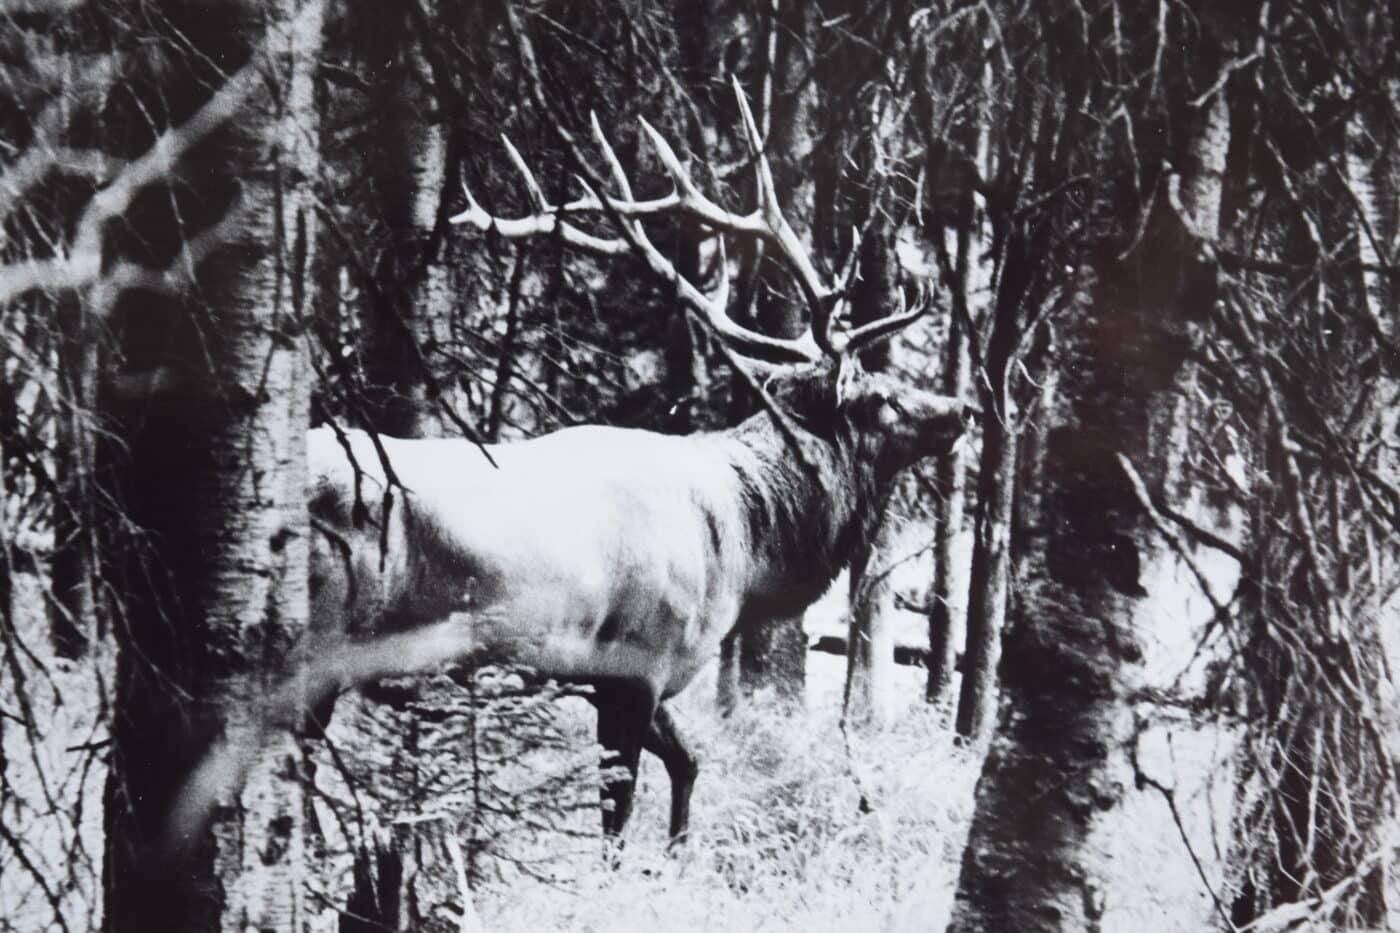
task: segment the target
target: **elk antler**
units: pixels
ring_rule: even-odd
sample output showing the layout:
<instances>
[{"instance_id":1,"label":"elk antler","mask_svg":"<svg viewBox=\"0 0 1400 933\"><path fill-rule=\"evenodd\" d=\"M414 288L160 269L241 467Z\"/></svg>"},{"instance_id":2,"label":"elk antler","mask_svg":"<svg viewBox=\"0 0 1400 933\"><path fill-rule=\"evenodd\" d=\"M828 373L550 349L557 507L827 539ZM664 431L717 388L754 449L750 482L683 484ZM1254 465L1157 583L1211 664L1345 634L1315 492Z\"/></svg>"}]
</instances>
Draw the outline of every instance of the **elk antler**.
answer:
<instances>
[{"instance_id":1,"label":"elk antler","mask_svg":"<svg viewBox=\"0 0 1400 933\"><path fill-rule=\"evenodd\" d=\"M468 207L449 220L512 239L556 234L568 245L599 255L613 256L630 251L640 254L654 273L674 286L681 299L736 351L753 362L812 363L823 358L849 356L911 323L927 309L926 300L840 336L832 333L833 312L855 270L856 242L837 287L824 283L802 241L783 214L757 125L738 80L733 83L748 143L755 162L759 205L749 214L733 213L704 195L666 139L643 118L640 126L673 182L672 192L659 198L639 200L633 196L631 185L595 114L591 115L591 130L620 198L599 191L587 179L577 178L586 195L562 205L551 205L518 150L503 136L506 151L522 178L534 212L524 218L497 218L483 209L463 184ZM758 240L771 247L784 259L809 308L812 323L805 334L793 339L775 338L737 323L727 313L729 284L723 234ZM719 235L719 288L708 296L678 272L673 262L652 243L640 219L674 214L693 220ZM568 220L570 214L606 213L619 228L620 237L601 237Z\"/></svg>"}]
</instances>

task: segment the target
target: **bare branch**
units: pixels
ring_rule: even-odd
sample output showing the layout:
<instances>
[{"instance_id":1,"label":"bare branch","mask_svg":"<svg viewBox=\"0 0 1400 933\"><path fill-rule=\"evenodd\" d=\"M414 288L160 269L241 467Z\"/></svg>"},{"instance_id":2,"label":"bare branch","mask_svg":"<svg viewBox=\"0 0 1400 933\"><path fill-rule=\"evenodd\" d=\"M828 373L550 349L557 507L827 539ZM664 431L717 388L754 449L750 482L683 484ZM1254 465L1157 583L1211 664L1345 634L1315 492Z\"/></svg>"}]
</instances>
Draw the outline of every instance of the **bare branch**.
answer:
<instances>
[{"instance_id":1,"label":"bare branch","mask_svg":"<svg viewBox=\"0 0 1400 933\"><path fill-rule=\"evenodd\" d=\"M33 124L30 142L17 159L0 174L0 191L5 197L0 203L0 222L9 217L31 187L39 182L55 167L74 173L96 176L100 182L124 165L125 161L94 150L77 149L62 145L58 141L73 108L91 104L103 98L110 90L117 77L116 56L108 54L76 61L65 55L61 60L63 68L57 89L45 88L46 92L57 97L42 109Z\"/></svg>"},{"instance_id":2,"label":"bare branch","mask_svg":"<svg viewBox=\"0 0 1400 933\"><path fill-rule=\"evenodd\" d=\"M1186 564L1195 577L1200 588L1214 610L1216 619L1223 622L1232 618L1228 605L1216 596L1207 577L1192 554L1189 547L1169 524L1155 505L1145 483L1129 459L1124 454L1118 454L1117 458L1134 491L1139 503L1162 535ZM1233 556L1240 555L1239 549L1231 547L1228 552ZM1235 558L1241 561L1242 555Z\"/></svg>"},{"instance_id":3,"label":"bare branch","mask_svg":"<svg viewBox=\"0 0 1400 933\"><path fill-rule=\"evenodd\" d=\"M94 284L102 275L103 232L107 223L125 212L140 190L167 177L191 148L239 112L258 87L271 45L265 38L251 61L233 74L186 122L164 131L144 154L128 163L87 204L79 217L73 242L66 253L47 260L32 260L0 266L0 305L30 290L68 291ZM317 7L309 3L298 18L311 15Z\"/></svg>"},{"instance_id":4,"label":"bare branch","mask_svg":"<svg viewBox=\"0 0 1400 933\"><path fill-rule=\"evenodd\" d=\"M197 268L208 256L231 240L246 217L246 207L240 202L230 208L224 217L185 242L174 260L164 269L156 269L129 262L121 262L114 265L104 277L104 284L117 291L134 287L170 295L184 294L195 283Z\"/></svg>"}]
</instances>

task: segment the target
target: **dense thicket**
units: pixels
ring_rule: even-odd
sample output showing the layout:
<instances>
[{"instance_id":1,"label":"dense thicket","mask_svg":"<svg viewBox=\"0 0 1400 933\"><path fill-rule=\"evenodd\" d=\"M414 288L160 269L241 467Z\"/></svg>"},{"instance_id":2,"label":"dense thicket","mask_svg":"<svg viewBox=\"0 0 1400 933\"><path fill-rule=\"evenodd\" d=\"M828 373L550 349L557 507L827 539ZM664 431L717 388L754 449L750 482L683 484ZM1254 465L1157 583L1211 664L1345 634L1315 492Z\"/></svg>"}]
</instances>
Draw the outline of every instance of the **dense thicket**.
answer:
<instances>
[{"instance_id":1,"label":"dense thicket","mask_svg":"<svg viewBox=\"0 0 1400 933\"><path fill-rule=\"evenodd\" d=\"M670 189L638 120L660 129L708 196L736 212L754 209L758 191L734 89L750 100L784 210L825 278L848 276L849 325L886 315L904 295L929 290L933 312L864 362L980 407L972 443L907 479L851 580L845 722L877 729L887 720L898 621L907 606L927 616L927 698L985 758L951 917L955 930L1092 929L1125 922L1108 890L1114 839L1140 794L1166 806L1221 929L1383 928L1393 907L1397 803L1393 653L1400 577L1396 264L1400 241L1400 54L1391 10L1348 3L984 3L517 0L341 4L332 0L15 0L0 10L0 635L0 922L22 928L285 927L329 910L344 923L420 929L470 915L470 890L547 872L549 839L586 835L597 754L565 746L544 701L503 675L388 686L371 706L344 704L327 741L296 742L262 714L307 617L303 432L314 423L493 443L595 421L677 433L721 427L770 403L667 282L636 255L586 256L555 236L515 241L451 225L466 188L493 216L517 217L615 183L590 130L594 114L641 198ZM721 704L769 691L801 701L809 633L800 616L737 635L720 666ZM801 291L773 254L745 240L730 243L731 317L781 337L807 326ZM1206 735L1226 747L1225 800L1207 841L1187 829L1185 793L1149 759L1153 743ZM705 288L717 278L713 232L693 221L647 219L644 230L684 276ZM162 858L169 815L206 787L224 802ZM1206 610L1161 609L1186 585Z\"/></svg>"}]
</instances>

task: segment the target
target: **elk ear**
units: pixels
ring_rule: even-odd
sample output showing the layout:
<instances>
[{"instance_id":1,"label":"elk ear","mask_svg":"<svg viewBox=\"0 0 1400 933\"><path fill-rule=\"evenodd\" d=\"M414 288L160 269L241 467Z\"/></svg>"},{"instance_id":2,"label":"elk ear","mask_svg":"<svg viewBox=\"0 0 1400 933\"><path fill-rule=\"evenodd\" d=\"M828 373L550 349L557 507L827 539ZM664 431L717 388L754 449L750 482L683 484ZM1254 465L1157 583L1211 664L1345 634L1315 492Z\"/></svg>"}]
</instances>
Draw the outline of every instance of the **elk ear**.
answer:
<instances>
[{"instance_id":1,"label":"elk ear","mask_svg":"<svg viewBox=\"0 0 1400 933\"><path fill-rule=\"evenodd\" d=\"M842 355L839 360L837 369L835 394L837 409L843 408L852 400L858 397L860 384L864 375L864 371L857 357L853 355Z\"/></svg>"}]
</instances>

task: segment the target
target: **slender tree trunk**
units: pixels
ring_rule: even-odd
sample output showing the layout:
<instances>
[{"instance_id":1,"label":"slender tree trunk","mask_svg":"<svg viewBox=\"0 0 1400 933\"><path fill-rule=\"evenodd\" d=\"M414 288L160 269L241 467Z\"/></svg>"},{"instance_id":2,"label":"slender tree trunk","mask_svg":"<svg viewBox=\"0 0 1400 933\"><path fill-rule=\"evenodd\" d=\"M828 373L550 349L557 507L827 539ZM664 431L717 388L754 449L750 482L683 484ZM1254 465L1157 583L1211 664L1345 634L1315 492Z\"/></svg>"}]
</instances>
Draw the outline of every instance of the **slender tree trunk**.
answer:
<instances>
[{"instance_id":1,"label":"slender tree trunk","mask_svg":"<svg viewBox=\"0 0 1400 933\"><path fill-rule=\"evenodd\" d=\"M950 931L1099 931L1111 911L1105 881L1113 868L1103 839L1112 834L1134 774L1129 758L1133 721L1130 699L1145 646L1133 615L1142 594L1137 571L1153 546L1117 456L1122 453L1145 467L1152 416L1180 363L1178 322L1193 309L1177 305L1189 291L1193 304L1214 273L1196 258L1196 242L1177 217L1159 205L1143 241L1153 244L1119 269L1101 270L1092 305L1074 308L1060 331L1060 410L1045 414L1053 422L1045 455L1044 514L1036 517L1020 570L1021 589L1001 666L1006 701L978 783L975 815L964 857ZM1223 105L1212 107L1190 154L1197 171L1182 191L1196 225L1217 216L1229 128Z\"/></svg>"},{"instance_id":2,"label":"slender tree trunk","mask_svg":"<svg viewBox=\"0 0 1400 933\"><path fill-rule=\"evenodd\" d=\"M64 397L55 408L54 478L59 490L54 500L54 542L50 567L52 595L50 633L56 655L72 659L82 656L97 633L94 491L92 487L93 439L90 420L97 404L95 394L98 338L88 324L84 308L76 300L64 300L58 307L58 367Z\"/></svg>"},{"instance_id":3,"label":"slender tree trunk","mask_svg":"<svg viewBox=\"0 0 1400 933\"><path fill-rule=\"evenodd\" d=\"M407 305L415 325L416 360L423 371L424 387L417 433L421 436L442 436L460 433L456 420L443 416L442 408L450 408L460 419L465 405L453 383L440 379L436 370L432 350L449 330L455 302L449 279L450 269L443 257L444 245L440 220L443 196L450 178L449 145L446 129L439 117L437 122L424 122L413 160L414 178L411 237L414 247L414 262L409 268L409 297Z\"/></svg>"},{"instance_id":4,"label":"slender tree trunk","mask_svg":"<svg viewBox=\"0 0 1400 933\"><path fill-rule=\"evenodd\" d=\"M957 632L964 631L970 578L961 552L966 508L966 445L960 444L937 464L936 482L941 499L935 529L934 578L929 601L929 629L930 649L926 697L929 702L939 701L951 685L957 649ZM964 327L955 319L950 322L942 390L947 395L965 399L969 390L970 370Z\"/></svg>"},{"instance_id":5,"label":"slender tree trunk","mask_svg":"<svg viewBox=\"0 0 1400 933\"><path fill-rule=\"evenodd\" d=\"M1376 321L1384 333L1395 334L1393 314L1387 314L1397 290L1392 279L1382 272L1389 258L1384 251L1394 251L1400 229L1400 153L1396 153L1396 130L1390 129L1391 138L1378 145L1375 139L1385 122L1363 112L1353 116L1349 122L1346 149L1346 179L1361 219L1357 235L1357 247L1363 267L1359 297L1365 314ZM1400 109L1400 79L1391 77L1384 84L1381 111L1394 115Z\"/></svg>"},{"instance_id":6,"label":"slender tree trunk","mask_svg":"<svg viewBox=\"0 0 1400 933\"><path fill-rule=\"evenodd\" d=\"M12 534L5 510L0 510L0 623L6 632L13 631L13 587L14 559L12 544ZM7 501L14 494L13 485L4 457L0 457L0 497ZM0 417L12 408L13 402L8 384L0 384ZM4 763L4 746L0 744L0 764ZM8 782L4 783L4 790L8 794ZM1 724L5 717L0 717Z\"/></svg>"},{"instance_id":7,"label":"slender tree trunk","mask_svg":"<svg viewBox=\"0 0 1400 933\"><path fill-rule=\"evenodd\" d=\"M1011 521L1018 462L1018 415L1010 386L1010 370L1023 324L1020 305L1034 275L1029 266L1038 259L1026 245L1023 230L1011 234L1017 248L997 249L985 194L966 193L966 221L956 233L954 334L950 336L950 355L968 352L973 336L967 329L989 319L991 334L976 386L984 409L970 565L967 570L964 609L964 660L956 714L956 728L961 735L982 738L993 723L998 699L997 669L1011 577ZM990 127L983 125L964 130L979 172L988 177L993 173ZM953 555L947 552L939 557L947 562L941 570L947 590L934 609L948 611L961 603L951 590L962 580L952 578ZM962 477L949 480L949 519L963 520ZM931 668L930 679L951 668L953 646L947 639L936 656L937 670ZM954 355L948 376L954 390L963 390L961 360ZM981 75L985 88L990 88L991 70L987 66ZM954 526L942 530L949 537L960 533ZM942 550L951 551L955 538L948 538ZM966 379L972 381L970 358Z\"/></svg>"},{"instance_id":8,"label":"slender tree trunk","mask_svg":"<svg viewBox=\"0 0 1400 933\"><path fill-rule=\"evenodd\" d=\"M433 318L450 310L445 268L432 253L446 166L447 139L441 124L428 121L429 102L422 90L429 78L419 73L414 32L408 6L392 3L355 4L349 13L354 47L364 69L374 126L367 135L362 167L364 211L376 224L373 282L366 311L364 355L369 426L392 436L412 436L435 432L428 389L433 382L424 349L431 335Z\"/></svg>"},{"instance_id":9,"label":"slender tree trunk","mask_svg":"<svg viewBox=\"0 0 1400 933\"><path fill-rule=\"evenodd\" d=\"M1381 269L1386 261L1379 253L1384 244L1390 244L1390 262L1394 261L1396 247L1400 242L1400 155L1397 149L1400 137L1392 120L1400 110L1400 80L1392 76L1384 81L1383 109L1390 115L1390 136L1376 153L1349 147L1348 172L1363 227L1358 233L1358 247L1364 269ZM1384 580L1393 579L1394 548L1387 562L1373 542L1367 548L1371 553L1369 582L1371 594L1356 614L1364 627L1363 635L1383 653L1386 647L1379 628L1384 617ZM1364 302L1363 312L1377 321L1381 331L1393 339L1397 330L1394 300L1400 290L1393 279L1378 272L1363 271L1360 291ZM1380 859L1365 881L1362 908L1367 920L1379 926L1385 922L1394 899L1394 866L1390 859ZM1382 378L1393 399L1396 379L1392 376ZM1351 124L1353 138L1361 135L1360 115ZM1333 550L1346 551L1339 532ZM1385 413L1372 410L1371 419L1383 418ZM1374 825L1366 828L1372 834L1377 829ZM1346 520L1356 521L1354 513Z\"/></svg>"},{"instance_id":10,"label":"slender tree trunk","mask_svg":"<svg viewBox=\"0 0 1400 933\"><path fill-rule=\"evenodd\" d=\"M1016 417L1009 394L1004 391L995 416L984 419L978 502L967 606L967 637L956 722L958 734L979 739L985 736L995 722L999 695L997 673L1001 655L1002 625L1006 615L1011 573L1011 524L1017 476L1017 439L1010 426Z\"/></svg>"},{"instance_id":11,"label":"slender tree trunk","mask_svg":"<svg viewBox=\"0 0 1400 933\"><path fill-rule=\"evenodd\" d=\"M161 26L179 31L183 77L166 72L160 93L198 106L218 83L208 63L234 69L252 60L279 93L257 93L181 163L180 179L207 197L205 223L225 222L229 209L242 212L229 247L214 253L199 267L197 299L132 307L131 332L148 327L175 335L158 359L128 351L126 365L162 374L146 392L107 391L103 400L121 443L105 481L141 533L139 543L111 555L123 596L106 820L106 927L109 931L296 929L303 923L301 825L303 810L294 740L280 735L254 755L241 793L224 788L206 824L171 825L171 810L210 789L184 783L217 739L252 742L261 729L259 704L308 618L304 447L308 416L307 377L301 342L304 257L313 221L304 192L315 154L311 73L318 56L322 8L315 3L265 14L260 4L169 3L163 5ZM224 194L235 181L240 192L236 206ZM167 111L150 101L146 113Z\"/></svg>"},{"instance_id":12,"label":"slender tree trunk","mask_svg":"<svg viewBox=\"0 0 1400 933\"><path fill-rule=\"evenodd\" d=\"M879 727L887 723L891 710L894 643L890 617L894 610L894 592L889 578L893 552L902 524L887 505L878 519L877 529L861 553L854 558L850 569L850 616L843 716L851 723ZM852 324L857 327L893 312L898 292L898 263L883 230L871 231L861 245L860 274L852 295ZM862 362L867 370L880 371L888 365L890 350L886 342L863 353Z\"/></svg>"},{"instance_id":13,"label":"slender tree trunk","mask_svg":"<svg viewBox=\"0 0 1400 933\"><path fill-rule=\"evenodd\" d=\"M890 561L898 528L887 508L880 521L879 529L866 550L852 565L846 682L844 692L844 720L852 725L878 728L889 724L893 708L894 638L891 618L894 611L894 591L890 581Z\"/></svg>"},{"instance_id":14,"label":"slender tree trunk","mask_svg":"<svg viewBox=\"0 0 1400 933\"><path fill-rule=\"evenodd\" d=\"M935 569L930 601L930 656L926 698L930 703L940 699L951 683L957 648L955 630L960 630L966 645L969 597L972 583L969 557L963 557L969 541L963 527L966 519L968 454L966 445L959 445L938 463L937 484L942 500L935 535ZM950 315L941 391L954 397L967 398L972 390L969 323L985 319L993 286L992 271L995 263L991 247L992 236L985 194L971 190L963 195L967 218L950 237L954 242L952 300L960 305L958 312ZM960 131L971 138L976 168L985 176L992 175L989 118ZM984 68L983 83L990 83L990 69Z\"/></svg>"},{"instance_id":15,"label":"slender tree trunk","mask_svg":"<svg viewBox=\"0 0 1400 933\"><path fill-rule=\"evenodd\" d=\"M1027 299L1039 257L1023 232L1013 233L1000 273L996 299L990 312L994 319L979 384L983 409L981 451L978 473L978 498L969 582L965 653L956 720L959 735L982 739L994 724L999 700L998 671L1012 570L1011 527L1016 490L1019 436L1019 412L1010 386L1016 350L1022 334L1021 306Z\"/></svg>"},{"instance_id":16,"label":"slender tree trunk","mask_svg":"<svg viewBox=\"0 0 1400 933\"><path fill-rule=\"evenodd\" d=\"M499 442L504 421L510 383L518 364L520 319L522 296L521 289L525 272L527 252L522 248L515 257L508 289L505 329L502 339L489 402L484 440L491 443Z\"/></svg>"},{"instance_id":17,"label":"slender tree trunk","mask_svg":"<svg viewBox=\"0 0 1400 933\"><path fill-rule=\"evenodd\" d=\"M714 128L702 122L702 114L714 112L708 99L711 62L718 58L721 50L715 49L715 14L707 0L695 0L689 3L677 4L673 12L675 33L678 40L679 74L686 92L696 105L686 123L686 143L690 154L699 165L709 164L714 144ZM697 427L696 413L705 410L708 384L703 338L687 317L678 309L671 317L666 344L666 392L673 411L665 427L674 433L687 434ZM677 269L684 279L698 283L702 278L701 230L694 224L683 224L678 232Z\"/></svg>"}]
</instances>

